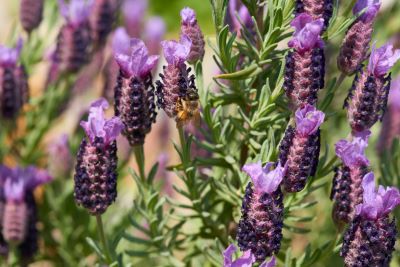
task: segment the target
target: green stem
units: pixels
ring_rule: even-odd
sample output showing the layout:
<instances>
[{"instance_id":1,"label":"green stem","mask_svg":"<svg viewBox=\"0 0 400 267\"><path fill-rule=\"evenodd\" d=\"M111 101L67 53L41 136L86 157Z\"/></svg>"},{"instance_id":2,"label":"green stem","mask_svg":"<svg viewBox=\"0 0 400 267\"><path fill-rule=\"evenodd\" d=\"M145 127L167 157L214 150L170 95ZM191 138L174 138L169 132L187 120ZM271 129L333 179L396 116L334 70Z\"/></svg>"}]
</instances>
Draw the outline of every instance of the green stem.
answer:
<instances>
[{"instance_id":1,"label":"green stem","mask_svg":"<svg viewBox=\"0 0 400 267\"><path fill-rule=\"evenodd\" d=\"M346 74L345 74L342 72L337 81L335 87L337 89L339 88L345 79L346 78Z\"/></svg>"},{"instance_id":2,"label":"green stem","mask_svg":"<svg viewBox=\"0 0 400 267\"><path fill-rule=\"evenodd\" d=\"M144 182L146 179L145 169L145 165L144 150L143 145L139 145L134 147L134 151L136 160L138 167L140 177Z\"/></svg>"},{"instance_id":3,"label":"green stem","mask_svg":"<svg viewBox=\"0 0 400 267\"><path fill-rule=\"evenodd\" d=\"M357 0L352 0L348 3L350 4L346 7L344 14L343 12L343 17L348 17L350 13L351 13L354 6Z\"/></svg>"},{"instance_id":4,"label":"green stem","mask_svg":"<svg viewBox=\"0 0 400 267\"><path fill-rule=\"evenodd\" d=\"M99 236L102 244L106 259L107 263L111 263L111 259L109 251L109 249L106 237L105 236L101 215L96 215L96 219L98 230Z\"/></svg>"}]
</instances>

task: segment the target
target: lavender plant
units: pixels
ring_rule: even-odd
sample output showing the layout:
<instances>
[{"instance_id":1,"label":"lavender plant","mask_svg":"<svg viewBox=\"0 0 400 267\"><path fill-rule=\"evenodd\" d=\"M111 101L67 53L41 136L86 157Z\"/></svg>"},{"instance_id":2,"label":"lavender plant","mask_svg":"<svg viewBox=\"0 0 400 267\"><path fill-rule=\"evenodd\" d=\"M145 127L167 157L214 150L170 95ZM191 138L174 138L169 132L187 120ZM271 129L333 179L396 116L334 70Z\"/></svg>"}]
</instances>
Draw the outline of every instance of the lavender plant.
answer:
<instances>
[{"instance_id":1,"label":"lavender plant","mask_svg":"<svg viewBox=\"0 0 400 267\"><path fill-rule=\"evenodd\" d=\"M389 19L400 12L400 4L394 3L388 11L380 1L280 0L211 0L207 3L176 1L160 8L155 1L137 0L33 1L31 9L27 0L21 2L16 34L0 41L7 44L0 47L0 141L0 158L3 164L0 171L0 259L11 266L49 263L55 266L264 266L386 266L399 264L400 255L396 251L396 207L400 202L399 144L396 121L398 83L391 83L391 71L396 75L399 52L386 25L398 25ZM386 186L375 189L374 174ZM377 135L378 120L383 120L383 133ZM147 9L158 16L147 19ZM169 40L163 40L167 27ZM378 153L373 150L379 138ZM164 23L165 13L171 13Z\"/></svg>"}]
</instances>

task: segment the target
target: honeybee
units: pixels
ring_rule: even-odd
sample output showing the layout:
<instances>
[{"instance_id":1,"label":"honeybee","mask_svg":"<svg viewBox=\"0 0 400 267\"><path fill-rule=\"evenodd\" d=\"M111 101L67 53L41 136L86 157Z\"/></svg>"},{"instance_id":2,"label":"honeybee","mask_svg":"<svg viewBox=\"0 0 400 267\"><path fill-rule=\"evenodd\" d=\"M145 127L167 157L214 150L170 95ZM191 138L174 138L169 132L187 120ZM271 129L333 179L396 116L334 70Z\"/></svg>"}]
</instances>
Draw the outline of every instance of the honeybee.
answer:
<instances>
[{"instance_id":1,"label":"honeybee","mask_svg":"<svg viewBox=\"0 0 400 267\"><path fill-rule=\"evenodd\" d=\"M180 97L177 102L176 107L177 114L176 119L176 121L178 126L182 126L190 122L196 123L194 124L198 126L200 123L199 100L199 96L195 88L188 88L186 93L184 97Z\"/></svg>"}]
</instances>

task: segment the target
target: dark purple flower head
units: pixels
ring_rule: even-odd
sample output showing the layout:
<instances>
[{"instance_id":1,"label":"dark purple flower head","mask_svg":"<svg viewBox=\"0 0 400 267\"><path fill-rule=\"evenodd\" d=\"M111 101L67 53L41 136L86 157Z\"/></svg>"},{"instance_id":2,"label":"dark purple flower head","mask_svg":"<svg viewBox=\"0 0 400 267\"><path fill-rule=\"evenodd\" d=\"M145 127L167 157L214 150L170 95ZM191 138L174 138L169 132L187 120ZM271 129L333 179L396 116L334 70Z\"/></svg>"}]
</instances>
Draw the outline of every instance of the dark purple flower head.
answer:
<instances>
[{"instance_id":1,"label":"dark purple flower head","mask_svg":"<svg viewBox=\"0 0 400 267\"><path fill-rule=\"evenodd\" d=\"M346 166L351 168L354 167L367 166L369 165L369 161L365 154L365 150L368 145L368 139L371 133L368 129L357 136L353 137L353 141L342 140L338 141L335 146L336 148L336 154L343 162Z\"/></svg>"},{"instance_id":2,"label":"dark purple flower head","mask_svg":"<svg viewBox=\"0 0 400 267\"><path fill-rule=\"evenodd\" d=\"M381 5L380 0L358 0L354 7L353 8L353 14L356 15L358 14L365 9L366 9L364 14L359 17L365 22L369 22L373 20L377 14L379 10Z\"/></svg>"},{"instance_id":3,"label":"dark purple flower head","mask_svg":"<svg viewBox=\"0 0 400 267\"><path fill-rule=\"evenodd\" d=\"M163 39L164 36L166 31L166 26L164 20L160 17L155 16L148 19L145 26L144 35L144 40L151 54L158 54L160 49L160 44Z\"/></svg>"},{"instance_id":4,"label":"dark purple flower head","mask_svg":"<svg viewBox=\"0 0 400 267\"><path fill-rule=\"evenodd\" d=\"M372 49L368 66L368 72L376 77L381 77L385 76L394 65L400 58L400 49L393 50L393 44L386 44L381 47L377 49L375 46Z\"/></svg>"},{"instance_id":5,"label":"dark purple flower head","mask_svg":"<svg viewBox=\"0 0 400 267\"><path fill-rule=\"evenodd\" d=\"M257 163L253 163L247 164L243 166L242 170L248 174L252 180L255 190L259 193L266 193L270 194L276 191L282 181L286 169L279 164L278 162L278 166L273 170L275 163L267 163L263 168L261 162Z\"/></svg>"},{"instance_id":6,"label":"dark purple flower head","mask_svg":"<svg viewBox=\"0 0 400 267\"><path fill-rule=\"evenodd\" d=\"M181 35L181 37L180 42L178 42L173 40L169 41L164 41L161 43L167 63L171 65L179 65L186 61L189 55L192 43L190 39L185 35Z\"/></svg>"},{"instance_id":7,"label":"dark purple flower head","mask_svg":"<svg viewBox=\"0 0 400 267\"><path fill-rule=\"evenodd\" d=\"M296 124L296 132L302 136L308 136L313 134L316 133L320 126L324 121L325 115L322 111L317 110L314 106L307 104L304 108L300 109L297 110L295 114Z\"/></svg>"},{"instance_id":8,"label":"dark purple flower head","mask_svg":"<svg viewBox=\"0 0 400 267\"><path fill-rule=\"evenodd\" d=\"M376 190L374 179L374 174L371 172L364 176L362 184L363 190L363 203L356 206L356 214L370 220L375 220L387 215L399 205L400 205L400 193L398 189L393 187L387 187L386 189L380 185Z\"/></svg>"},{"instance_id":9,"label":"dark purple flower head","mask_svg":"<svg viewBox=\"0 0 400 267\"><path fill-rule=\"evenodd\" d=\"M295 31L292 39L288 43L289 47L296 49L299 52L304 52L310 50L314 48L323 48L324 44L321 38L321 34L324 26L324 21L322 18L314 20L311 16L305 13L301 13L291 22L291 26L295 28Z\"/></svg>"},{"instance_id":10,"label":"dark purple flower head","mask_svg":"<svg viewBox=\"0 0 400 267\"><path fill-rule=\"evenodd\" d=\"M126 27L131 37L140 37L141 31L142 31L143 21L146 14L146 12L148 5L148 1L146 0L125 0L122 6L122 12L123 14Z\"/></svg>"},{"instance_id":11,"label":"dark purple flower head","mask_svg":"<svg viewBox=\"0 0 400 267\"><path fill-rule=\"evenodd\" d=\"M4 185L4 190L5 196L7 201L18 202L24 201L25 193L27 190L32 191L38 186L48 182L52 180L52 178L47 171L31 166L24 168L17 167L12 169L1 165L0 172L0 177Z\"/></svg>"},{"instance_id":12,"label":"dark purple flower head","mask_svg":"<svg viewBox=\"0 0 400 267\"><path fill-rule=\"evenodd\" d=\"M0 66L3 67L12 67L16 66L17 63L23 46L23 42L22 38L19 38L18 40L15 48L10 48L3 45L0 45Z\"/></svg>"},{"instance_id":13,"label":"dark purple flower head","mask_svg":"<svg viewBox=\"0 0 400 267\"><path fill-rule=\"evenodd\" d=\"M122 29L116 32L115 37L113 41L113 46L115 59L119 65L125 77L146 77L156 65L158 60L159 56L149 56L147 48L142 40L135 38L130 39L128 47L125 41L127 41L126 36L125 37Z\"/></svg>"},{"instance_id":14,"label":"dark purple flower head","mask_svg":"<svg viewBox=\"0 0 400 267\"><path fill-rule=\"evenodd\" d=\"M233 261L232 258L233 254L237 251L236 245L232 244L228 246L228 248L223 252L224 260L224 267L252 267L256 259L250 250L245 251L242 256L237 259Z\"/></svg>"},{"instance_id":15,"label":"dark purple flower head","mask_svg":"<svg viewBox=\"0 0 400 267\"><path fill-rule=\"evenodd\" d=\"M98 137L102 138L105 144L109 144L114 141L124 128L123 124L118 117L112 117L111 119L107 120L104 115L104 110L108 108L109 106L108 102L104 98L100 98L100 99L92 103L89 112L88 121L81 121L80 125L83 127L91 143L95 143L95 138Z\"/></svg>"},{"instance_id":16,"label":"dark purple flower head","mask_svg":"<svg viewBox=\"0 0 400 267\"><path fill-rule=\"evenodd\" d=\"M60 12L63 17L65 18L68 23L75 27L79 27L81 24L86 22L87 21L92 9L94 1L92 0L71 0L68 5L67 3L66 5L65 0L58 0Z\"/></svg>"},{"instance_id":17,"label":"dark purple flower head","mask_svg":"<svg viewBox=\"0 0 400 267\"><path fill-rule=\"evenodd\" d=\"M195 11L192 9L188 7L186 7L182 9L180 13L182 19L182 23L186 25L193 25L197 22L196 17Z\"/></svg>"}]
</instances>

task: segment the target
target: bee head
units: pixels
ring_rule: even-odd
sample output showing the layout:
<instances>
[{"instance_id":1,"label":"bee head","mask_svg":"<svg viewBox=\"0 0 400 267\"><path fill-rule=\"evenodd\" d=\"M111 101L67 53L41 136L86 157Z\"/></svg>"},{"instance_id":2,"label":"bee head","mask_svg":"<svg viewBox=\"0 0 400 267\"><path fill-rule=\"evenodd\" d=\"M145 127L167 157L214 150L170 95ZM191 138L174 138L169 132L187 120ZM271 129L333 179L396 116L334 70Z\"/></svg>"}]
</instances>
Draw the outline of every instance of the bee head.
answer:
<instances>
[{"instance_id":1,"label":"bee head","mask_svg":"<svg viewBox=\"0 0 400 267\"><path fill-rule=\"evenodd\" d=\"M190 101L194 101L199 99L199 96L196 90L192 88L189 88L186 93L185 100Z\"/></svg>"}]
</instances>

